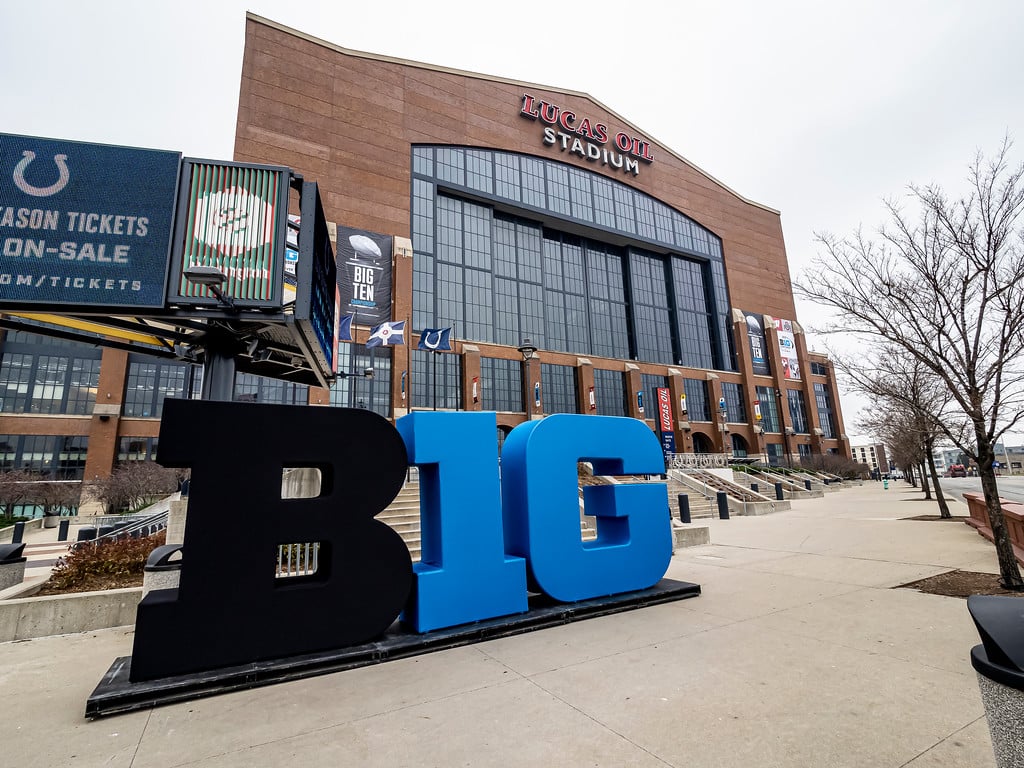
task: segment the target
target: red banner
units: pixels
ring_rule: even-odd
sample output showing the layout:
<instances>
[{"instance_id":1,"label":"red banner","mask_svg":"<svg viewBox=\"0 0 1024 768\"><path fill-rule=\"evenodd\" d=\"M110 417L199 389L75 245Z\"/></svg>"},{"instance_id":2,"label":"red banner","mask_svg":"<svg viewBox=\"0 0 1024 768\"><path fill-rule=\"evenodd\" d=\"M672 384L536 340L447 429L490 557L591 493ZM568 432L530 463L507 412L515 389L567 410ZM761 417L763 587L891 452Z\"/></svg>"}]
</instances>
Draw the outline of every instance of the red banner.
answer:
<instances>
[{"instance_id":1,"label":"red banner","mask_svg":"<svg viewBox=\"0 0 1024 768\"><path fill-rule=\"evenodd\" d=\"M656 391L658 402L660 429L663 432L673 432L673 426L670 391L668 388L657 388Z\"/></svg>"}]
</instances>

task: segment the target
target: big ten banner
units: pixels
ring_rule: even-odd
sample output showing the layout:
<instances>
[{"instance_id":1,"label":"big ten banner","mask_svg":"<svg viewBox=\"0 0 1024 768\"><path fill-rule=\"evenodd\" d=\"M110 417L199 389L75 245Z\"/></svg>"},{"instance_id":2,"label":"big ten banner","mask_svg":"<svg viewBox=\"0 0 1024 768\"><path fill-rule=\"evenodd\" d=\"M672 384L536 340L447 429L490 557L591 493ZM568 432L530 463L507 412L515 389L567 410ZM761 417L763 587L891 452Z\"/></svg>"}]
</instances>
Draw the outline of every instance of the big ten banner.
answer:
<instances>
[{"instance_id":1,"label":"big ten banner","mask_svg":"<svg viewBox=\"0 0 1024 768\"><path fill-rule=\"evenodd\" d=\"M181 158L180 153L0 134L0 300L6 305L71 305L81 310L99 308L160 308L164 307L177 182Z\"/></svg>"},{"instance_id":2,"label":"big ten banner","mask_svg":"<svg viewBox=\"0 0 1024 768\"><path fill-rule=\"evenodd\" d=\"M765 334L762 315L744 312L747 326L747 332L752 361L752 367L754 375L770 375L770 371Z\"/></svg>"},{"instance_id":3,"label":"big ten banner","mask_svg":"<svg viewBox=\"0 0 1024 768\"><path fill-rule=\"evenodd\" d=\"M801 378L800 366L798 360L792 320L775 319L783 371L783 378L797 380Z\"/></svg>"},{"instance_id":4,"label":"big ten banner","mask_svg":"<svg viewBox=\"0 0 1024 768\"><path fill-rule=\"evenodd\" d=\"M375 325L391 319L391 294L393 245L391 236L341 226L337 227L337 253L338 275L342 313L354 315L359 325Z\"/></svg>"}]
</instances>

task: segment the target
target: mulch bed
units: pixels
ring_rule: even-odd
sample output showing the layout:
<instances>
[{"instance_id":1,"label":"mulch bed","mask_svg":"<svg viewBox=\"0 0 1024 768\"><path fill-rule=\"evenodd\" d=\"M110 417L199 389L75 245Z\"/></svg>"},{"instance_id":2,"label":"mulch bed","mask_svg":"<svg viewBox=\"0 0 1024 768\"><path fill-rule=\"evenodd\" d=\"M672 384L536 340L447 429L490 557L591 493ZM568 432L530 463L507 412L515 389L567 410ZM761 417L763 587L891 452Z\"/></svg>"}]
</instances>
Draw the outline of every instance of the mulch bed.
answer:
<instances>
[{"instance_id":1,"label":"mulch bed","mask_svg":"<svg viewBox=\"0 0 1024 768\"><path fill-rule=\"evenodd\" d=\"M976 594L981 595L1003 595L1017 597L1024 597L1024 592L1007 590L1000 586L998 574L983 573L957 570L948 572L897 586L896 588L907 588L930 594L963 598Z\"/></svg>"},{"instance_id":2,"label":"mulch bed","mask_svg":"<svg viewBox=\"0 0 1024 768\"><path fill-rule=\"evenodd\" d=\"M81 583L65 588L57 588L50 582L45 582L36 596L56 595L82 592L139 587L143 586L143 574L128 574L117 576L107 576L93 575L85 579Z\"/></svg>"}]
</instances>

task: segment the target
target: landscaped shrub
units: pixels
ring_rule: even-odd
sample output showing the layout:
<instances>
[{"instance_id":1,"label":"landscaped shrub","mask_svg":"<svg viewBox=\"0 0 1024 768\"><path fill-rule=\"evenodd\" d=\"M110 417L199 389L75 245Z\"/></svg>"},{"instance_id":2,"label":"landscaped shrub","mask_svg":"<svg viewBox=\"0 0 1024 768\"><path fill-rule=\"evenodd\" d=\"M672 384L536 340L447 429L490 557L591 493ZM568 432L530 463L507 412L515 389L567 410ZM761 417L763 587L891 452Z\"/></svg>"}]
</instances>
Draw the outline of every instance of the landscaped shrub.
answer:
<instances>
[{"instance_id":1,"label":"landscaped shrub","mask_svg":"<svg viewBox=\"0 0 1024 768\"><path fill-rule=\"evenodd\" d=\"M95 544L84 542L74 545L67 555L59 559L41 594L108 589L140 585L147 558L156 547L164 544L166 539L165 531L151 536L140 538L122 538L104 541Z\"/></svg>"}]
</instances>

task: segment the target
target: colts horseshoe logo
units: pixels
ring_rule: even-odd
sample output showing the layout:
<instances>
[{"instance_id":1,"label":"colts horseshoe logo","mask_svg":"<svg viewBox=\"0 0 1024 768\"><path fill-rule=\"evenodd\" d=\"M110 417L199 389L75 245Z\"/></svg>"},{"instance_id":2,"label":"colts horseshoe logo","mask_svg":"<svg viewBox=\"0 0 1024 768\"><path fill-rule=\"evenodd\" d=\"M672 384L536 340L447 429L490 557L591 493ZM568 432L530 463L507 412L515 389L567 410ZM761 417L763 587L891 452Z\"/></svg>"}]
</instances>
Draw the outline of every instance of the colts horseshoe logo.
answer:
<instances>
[{"instance_id":1,"label":"colts horseshoe logo","mask_svg":"<svg viewBox=\"0 0 1024 768\"><path fill-rule=\"evenodd\" d=\"M432 335L428 332L423 333L423 346L429 349L436 349L440 344L442 340L442 330L436 330L433 335L433 341L431 341Z\"/></svg>"},{"instance_id":2,"label":"colts horseshoe logo","mask_svg":"<svg viewBox=\"0 0 1024 768\"><path fill-rule=\"evenodd\" d=\"M56 154L53 159L58 169L59 177L56 182L46 187L37 187L28 183L23 176L28 166L35 158L36 154L30 150L23 150L23 156L14 169L13 178L15 185L23 192L34 197L45 197L53 195L63 190L69 180L70 174L66 162L66 154Z\"/></svg>"}]
</instances>

